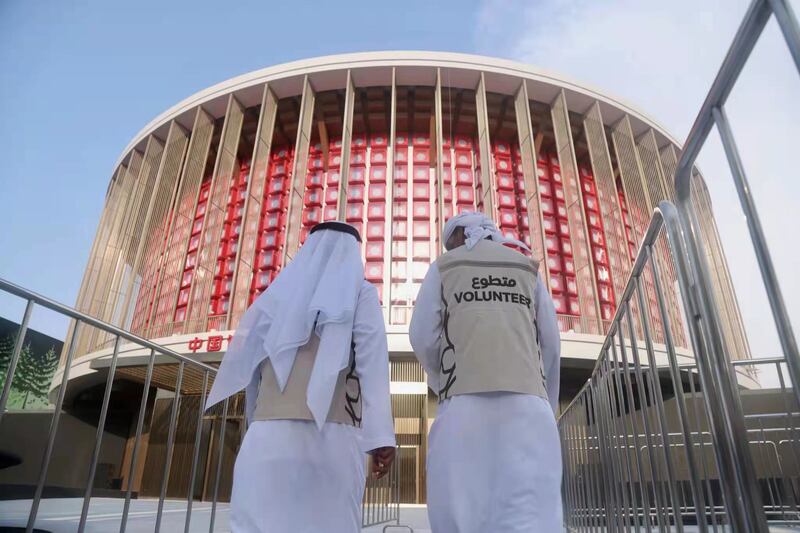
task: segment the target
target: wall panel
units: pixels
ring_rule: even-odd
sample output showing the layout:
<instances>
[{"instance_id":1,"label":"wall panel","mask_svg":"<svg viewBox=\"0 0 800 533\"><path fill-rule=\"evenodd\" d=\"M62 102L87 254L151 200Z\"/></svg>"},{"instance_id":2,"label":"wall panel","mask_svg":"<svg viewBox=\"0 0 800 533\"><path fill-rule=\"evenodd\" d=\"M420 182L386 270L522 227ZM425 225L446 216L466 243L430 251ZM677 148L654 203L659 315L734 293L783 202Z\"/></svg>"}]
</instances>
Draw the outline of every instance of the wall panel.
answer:
<instances>
[{"instance_id":1,"label":"wall panel","mask_svg":"<svg viewBox=\"0 0 800 533\"><path fill-rule=\"evenodd\" d=\"M572 242L576 276L579 290L580 318L579 322L582 333L600 334L602 330L594 275L589 247L580 186L579 186L574 144L565 95L562 89L550 107L561 174L563 182L568 217L570 237Z\"/></svg>"},{"instance_id":2,"label":"wall panel","mask_svg":"<svg viewBox=\"0 0 800 533\"><path fill-rule=\"evenodd\" d=\"M496 211L495 192L492 164L491 149L491 141L489 135L488 106L485 88L485 78L482 71L476 91L476 99L479 149L478 166L476 170L476 181L480 189L480 198L478 202L480 210L497 222L499 217Z\"/></svg>"},{"instance_id":3,"label":"wall panel","mask_svg":"<svg viewBox=\"0 0 800 533\"><path fill-rule=\"evenodd\" d=\"M165 244L163 269L159 279L155 298L150 315L148 336L153 338L174 334L174 313L181 280L180 274L186 259L188 243L197 203L198 196L214 131L214 118L203 109L198 107L196 114L185 162L178 189Z\"/></svg>"},{"instance_id":4,"label":"wall panel","mask_svg":"<svg viewBox=\"0 0 800 533\"><path fill-rule=\"evenodd\" d=\"M304 76L303 89L295 149L295 153L289 193L289 204L287 216L286 237L282 265L288 264L294 256L299 247L300 233L302 222L303 197L308 163L308 157L314 113L315 97L315 92L307 76ZM342 174L342 185L345 180L344 174ZM344 197L340 189L339 197Z\"/></svg>"},{"instance_id":5,"label":"wall panel","mask_svg":"<svg viewBox=\"0 0 800 533\"><path fill-rule=\"evenodd\" d=\"M617 189L605 132L605 128L599 104L596 102L584 117L584 126L594 178L596 184L609 256L609 263L612 273L615 294L617 301L623 293L625 285L631 269L631 262L618 198Z\"/></svg>"},{"instance_id":6,"label":"wall panel","mask_svg":"<svg viewBox=\"0 0 800 533\"><path fill-rule=\"evenodd\" d=\"M540 271L544 273L544 279L549 280L549 270L544 255L544 234L542 228L542 215L540 207L539 184L536 153L527 85L524 81L515 95L515 108L517 128L525 187L526 205L530 234L532 257L541 263Z\"/></svg>"},{"instance_id":7,"label":"wall panel","mask_svg":"<svg viewBox=\"0 0 800 533\"><path fill-rule=\"evenodd\" d=\"M162 159L159 166L157 181L144 228L134 265L133 289L129 291L126 315L123 325L130 330L140 335L148 317L163 260L163 254L170 218L170 213L173 207L179 179L189 139L189 133L174 120L170 125Z\"/></svg>"},{"instance_id":8,"label":"wall panel","mask_svg":"<svg viewBox=\"0 0 800 533\"><path fill-rule=\"evenodd\" d=\"M251 166L251 173L245 205L245 211L243 227L234 276L233 297L228 314L227 329L235 328L248 305L250 289L253 275L260 217L267 178L268 166L278 107L278 99L267 83L263 90L260 114Z\"/></svg>"},{"instance_id":9,"label":"wall panel","mask_svg":"<svg viewBox=\"0 0 800 533\"><path fill-rule=\"evenodd\" d=\"M219 252L219 244L222 236L233 174L238 171L237 154L244 116L244 109L234 96L230 95L228 101L220 144L211 181L211 191L201 233L197 264L195 268L190 294L186 321L183 328L184 333L206 330L211 295L213 288L215 269Z\"/></svg>"}]
</instances>

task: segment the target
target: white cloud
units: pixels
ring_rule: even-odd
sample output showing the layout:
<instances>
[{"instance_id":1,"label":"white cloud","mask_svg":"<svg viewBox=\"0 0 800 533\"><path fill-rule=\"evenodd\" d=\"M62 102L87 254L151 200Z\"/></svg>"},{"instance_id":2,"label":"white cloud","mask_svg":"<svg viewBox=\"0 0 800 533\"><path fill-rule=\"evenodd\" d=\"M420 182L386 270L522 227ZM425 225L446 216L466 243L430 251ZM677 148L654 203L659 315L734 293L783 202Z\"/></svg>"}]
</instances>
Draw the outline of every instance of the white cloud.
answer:
<instances>
[{"instance_id":1,"label":"white cloud","mask_svg":"<svg viewBox=\"0 0 800 533\"><path fill-rule=\"evenodd\" d=\"M586 82L634 104L666 127L679 139L685 138L747 8L746 0L674 0L667 2L633 0L550 0L533 2L521 0L484 0L477 15L475 42L480 52L529 63ZM800 279L793 273L800 262L795 226L800 194L796 155L800 116L797 99L799 78L774 21L770 22L727 106L773 255L796 332L800 329ZM717 133L713 131L698 163L705 174L714 201L715 213L755 357L781 354L745 225Z\"/></svg>"}]
</instances>

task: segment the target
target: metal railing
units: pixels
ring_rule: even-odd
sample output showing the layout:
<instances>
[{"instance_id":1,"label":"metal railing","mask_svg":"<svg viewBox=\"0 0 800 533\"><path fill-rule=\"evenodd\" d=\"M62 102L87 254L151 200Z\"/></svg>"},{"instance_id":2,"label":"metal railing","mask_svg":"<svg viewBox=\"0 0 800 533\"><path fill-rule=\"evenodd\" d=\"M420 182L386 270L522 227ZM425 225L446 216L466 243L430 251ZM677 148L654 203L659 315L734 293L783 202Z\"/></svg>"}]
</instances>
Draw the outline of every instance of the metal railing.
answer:
<instances>
[{"instance_id":1,"label":"metal railing","mask_svg":"<svg viewBox=\"0 0 800 533\"><path fill-rule=\"evenodd\" d=\"M39 306L73 320L57 389L52 392L56 395L26 524L26 531L31 532L43 523L38 518L56 445L78 448L92 445L91 459L83 467L85 483L73 492L83 494L77 532L83 532L92 517L90 510L112 396L112 389L119 380L137 380L143 385L135 417L135 432L120 467L124 480L118 494L123 500L118 531L124 533L131 517L142 513L131 511L131 499L140 496L146 475L151 481L151 494L157 494L154 531L169 527L161 524L166 512L176 513L175 500L185 503L183 531L189 532L198 482L205 474L201 499L211 500L211 507L202 509L204 519L208 520L208 532L214 532L218 505L222 497L221 479L230 480L232 461L222 462L231 436L239 443L245 434L226 436L227 423L237 418L241 407L235 398L204 412L205 401L217 369L99 320L0 278L0 293L8 293L25 301L25 308L6 373L0 398L0 422L2 422L34 308ZM76 357L76 336L88 326L114 337L113 350L109 357L99 414L96 420L83 420L97 425L93 442L57 442L61 418L65 411L65 400L72 369L82 360ZM388 475L379 480L372 478L367 480L362 510L364 526L399 520L399 460L395 462ZM168 421L161 460L150 462L147 439L152 438L156 396L154 389L174 391L163 419ZM189 457L176 455L176 441L181 430L182 443L191 458L187 489L178 496L171 482L172 464L181 457L186 465ZM149 350L144 369L138 356L138 366L130 367L123 354L132 353L131 346ZM139 374L125 373L132 368L139 369ZM165 502L169 496L171 506L165 511ZM146 425L150 436L144 438ZM203 526L195 523L193 530ZM209 420L212 428L208 435Z\"/></svg>"},{"instance_id":2,"label":"metal railing","mask_svg":"<svg viewBox=\"0 0 800 533\"><path fill-rule=\"evenodd\" d=\"M400 456L398 447L395 455L395 459L388 473L382 479L377 479L373 476L368 476L362 503L362 527L365 527L392 522L398 525L400 520L399 488L400 469L399 471Z\"/></svg>"},{"instance_id":3,"label":"metal railing","mask_svg":"<svg viewBox=\"0 0 800 533\"><path fill-rule=\"evenodd\" d=\"M768 20L774 14L798 71L800 67L800 28L787 0L753 0L688 137L677 165L675 179L676 207L664 201L656 211L641 246L617 312L590 379L558 420L564 455L564 496L567 526L580 530L682 530L688 520L702 531L723 526L735 532L767 532L769 522L798 522L799 457L797 432L800 403L800 355L746 175L723 107ZM731 361L705 256L703 234L692 189L694 164L713 126L717 126L745 216L784 356L767 360ZM696 365L679 365L659 273L652 262L666 259L654 256L654 245L663 227L678 280ZM780 389L774 389L777 405L746 414L744 406L753 403L741 389L739 367L776 366ZM659 364L654 357L650 312L643 298L651 283L658 299L658 317L663 323L669 365Z\"/></svg>"}]
</instances>

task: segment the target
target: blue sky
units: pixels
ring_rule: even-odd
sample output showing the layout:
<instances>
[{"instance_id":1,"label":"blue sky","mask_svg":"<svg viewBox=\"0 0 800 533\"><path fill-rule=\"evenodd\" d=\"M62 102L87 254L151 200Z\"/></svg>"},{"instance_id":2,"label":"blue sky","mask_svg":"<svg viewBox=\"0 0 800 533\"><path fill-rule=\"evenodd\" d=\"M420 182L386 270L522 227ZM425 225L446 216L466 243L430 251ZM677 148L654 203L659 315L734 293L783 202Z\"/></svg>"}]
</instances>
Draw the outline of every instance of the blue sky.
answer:
<instances>
[{"instance_id":1,"label":"blue sky","mask_svg":"<svg viewBox=\"0 0 800 533\"><path fill-rule=\"evenodd\" d=\"M113 165L130 138L157 114L198 90L241 73L295 59L354 51L405 49L453 51L491 55L530 63L584 82L632 103L660 122L679 139L684 139L747 5L746 0L674 0L670 2L630 0L511 0L368 2L169 2L41 1L7 0L0 2L0 162L0 194L5 222L0 233L0 276L69 304L74 303ZM800 312L800 278L790 275L800 263L794 231L800 184L794 165L800 110L794 103L800 87L786 50L772 22L731 99L729 113L739 140L797 331ZM715 132L699 160L710 186L720 228L752 343L759 356L779 353L751 252L742 242L746 231ZM33 325L59 335L64 325L42 315ZM15 319L20 306L0 297L0 314Z\"/></svg>"}]
</instances>

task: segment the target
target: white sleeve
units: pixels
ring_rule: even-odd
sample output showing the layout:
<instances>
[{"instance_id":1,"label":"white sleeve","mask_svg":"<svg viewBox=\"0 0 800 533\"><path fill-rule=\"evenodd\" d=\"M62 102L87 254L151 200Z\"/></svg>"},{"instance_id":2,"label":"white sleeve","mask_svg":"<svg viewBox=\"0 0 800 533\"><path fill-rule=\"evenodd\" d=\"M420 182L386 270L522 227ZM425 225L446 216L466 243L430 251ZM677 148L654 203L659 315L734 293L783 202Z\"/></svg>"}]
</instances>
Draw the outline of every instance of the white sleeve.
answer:
<instances>
[{"instance_id":1,"label":"white sleeve","mask_svg":"<svg viewBox=\"0 0 800 533\"><path fill-rule=\"evenodd\" d=\"M543 369L546 378L548 398L554 411L558 412L558 406L560 379L560 333L557 319L552 299L540 277L538 277L535 290L536 322L538 337L541 349Z\"/></svg>"},{"instance_id":2,"label":"white sleeve","mask_svg":"<svg viewBox=\"0 0 800 533\"><path fill-rule=\"evenodd\" d=\"M437 264L434 262L430 267L422 283L417 297L409 330L410 342L417 358L429 376L429 383L434 384L438 389L439 377L439 345L443 327L443 312L441 279Z\"/></svg>"},{"instance_id":3,"label":"white sleeve","mask_svg":"<svg viewBox=\"0 0 800 533\"><path fill-rule=\"evenodd\" d=\"M362 404L362 420L359 435L359 443L362 451L367 452L384 446L395 446L394 424L391 410L389 358L387 340L383 315L375 287L365 281L360 292L355 315L353 335L356 363L361 384Z\"/></svg>"},{"instance_id":4,"label":"white sleeve","mask_svg":"<svg viewBox=\"0 0 800 533\"><path fill-rule=\"evenodd\" d=\"M250 382L245 389L245 416L248 425L252 423L252 418L255 410L261 379L261 364L256 369Z\"/></svg>"}]
</instances>

